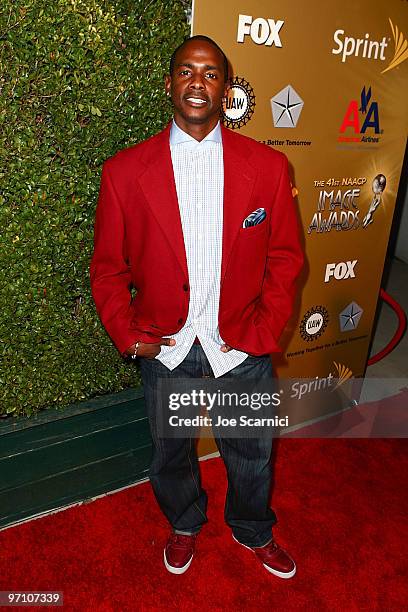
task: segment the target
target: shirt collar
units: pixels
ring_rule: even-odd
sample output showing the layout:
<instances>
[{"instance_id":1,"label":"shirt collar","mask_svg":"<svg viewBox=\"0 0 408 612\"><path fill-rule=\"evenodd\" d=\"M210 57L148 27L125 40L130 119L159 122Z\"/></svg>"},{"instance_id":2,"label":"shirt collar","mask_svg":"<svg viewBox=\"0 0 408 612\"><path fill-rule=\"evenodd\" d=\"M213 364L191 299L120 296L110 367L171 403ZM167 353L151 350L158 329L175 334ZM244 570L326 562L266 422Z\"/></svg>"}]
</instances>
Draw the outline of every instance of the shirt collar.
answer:
<instances>
[{"instance_id":1,"label":"shirt collar","mask_svg":"<svg viewBox=\"0 0 408 612\"><path fill-rule=\"evenodd\" d=\"M222 137L221 133L220 120L215 127L202 141L198 141L188 134L178 126L174 119L173 119L170 131L170 145L172 146L181 144L196 148L196 147L201 148L207 144L211 142L216 143L222 143Z\"/></svg>"}]
</instances>

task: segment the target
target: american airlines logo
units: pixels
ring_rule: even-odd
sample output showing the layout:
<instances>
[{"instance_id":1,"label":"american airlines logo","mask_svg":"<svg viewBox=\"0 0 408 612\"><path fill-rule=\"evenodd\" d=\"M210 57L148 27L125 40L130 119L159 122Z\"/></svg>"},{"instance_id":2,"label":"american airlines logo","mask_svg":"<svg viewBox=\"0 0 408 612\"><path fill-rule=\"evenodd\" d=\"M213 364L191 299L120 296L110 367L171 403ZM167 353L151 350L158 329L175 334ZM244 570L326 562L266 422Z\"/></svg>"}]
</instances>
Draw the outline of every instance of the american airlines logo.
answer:
<instances>
[{"instance_id":1,"label":"american airlines logo","mask_svg":"<svg viewBox=\"0 0 408 612\"><path fill-rule=\"evenodd\" d=\"M381 133L378 102L373 99L371 87L364 86L360 94L360 101L353 99L349 103L340 127L340 133L338 139L341 142L379 142Z\"/></svg>"}]
</instances>

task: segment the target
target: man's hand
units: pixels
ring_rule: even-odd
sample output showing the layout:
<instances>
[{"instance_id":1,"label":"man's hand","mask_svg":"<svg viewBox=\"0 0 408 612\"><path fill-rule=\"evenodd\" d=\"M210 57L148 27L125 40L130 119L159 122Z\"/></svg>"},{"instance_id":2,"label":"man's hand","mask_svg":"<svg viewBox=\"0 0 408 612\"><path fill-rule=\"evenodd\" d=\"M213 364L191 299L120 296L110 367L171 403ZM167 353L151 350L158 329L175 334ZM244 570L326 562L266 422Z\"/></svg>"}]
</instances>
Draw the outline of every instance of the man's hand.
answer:
<instances>
[{"instance_id":1,"label":"man's hand","mask_svg":"<svg viewBox=\"0 0 408 612\"><path fill-rule=\"evenodd\" d=\"M177 343L174 339L170 338L162 338L161 342L155 343L144 343L140 342L138 347L137 354L138 357L144 357L150 359L155 358L160 352L162 346L173 346ZM135 344L134 344L125 351L125 356L133 356L135 348Z\"/></svg>"},{"instance_id":2,"label":"man's hand","mask_svg":"<svg viewBox=\"0 0 408 612\"><path fill-rule=\"evenodd\" d=\"M232 351L232 347L228 346L230 345L224 344L222 345L220 350L225 353L230 351L231 349Z\"/></svg>"}]
</instances>

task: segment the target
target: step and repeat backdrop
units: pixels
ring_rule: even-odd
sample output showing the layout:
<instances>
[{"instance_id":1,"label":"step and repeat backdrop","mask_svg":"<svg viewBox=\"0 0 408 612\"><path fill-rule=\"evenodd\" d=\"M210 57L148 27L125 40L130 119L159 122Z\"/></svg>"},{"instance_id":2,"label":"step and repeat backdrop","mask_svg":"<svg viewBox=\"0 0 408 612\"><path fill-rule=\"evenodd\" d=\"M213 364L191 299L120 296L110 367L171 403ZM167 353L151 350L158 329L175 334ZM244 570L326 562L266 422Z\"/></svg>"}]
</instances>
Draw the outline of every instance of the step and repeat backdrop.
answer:
<instances>
[{"instance_id":1,"label":"step and repeat backdrop","mask_svg":"<svg viewBox=\"0 0 408 612\"><path fill-rule=\"evenodd\" d=\"M293 193L300 217L307 261L294 314L283 336L284 353L276 362L279 378L308 378L323 386L335 379L337 387L348 379L364 375L406 143L408 120L408 2L397 0L379 1L329 0L307 3L300 1L225 0L222 4L215 0L194 0L192 34L210 35L223 49L231 62L232 76L223 111L225 125L285 153L290 162ZM294 387L293 400L300 387Z\"/></svg>"}]
</instances>

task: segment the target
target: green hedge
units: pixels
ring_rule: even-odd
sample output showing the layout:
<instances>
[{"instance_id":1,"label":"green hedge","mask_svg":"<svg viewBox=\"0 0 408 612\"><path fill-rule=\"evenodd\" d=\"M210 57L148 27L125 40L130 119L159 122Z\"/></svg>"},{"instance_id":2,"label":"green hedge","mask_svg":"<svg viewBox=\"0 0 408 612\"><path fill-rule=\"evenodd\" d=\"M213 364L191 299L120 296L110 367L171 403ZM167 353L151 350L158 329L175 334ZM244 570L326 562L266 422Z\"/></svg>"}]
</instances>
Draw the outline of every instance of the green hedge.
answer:
<instances>
[{"instance_id":1,"label":"green hedge","mask_svg":"<svg viewBox=\"0 0 408 612\"><path fill-rule=\"evenodd\" d=\"M140 384L139 376L134 366L123 361L99 322L90 292L88 272L93 243L93 226L102 162L118 150L142 140L161 129L170 117L171 109L163 90L163 78L172 51L189 32L184 9L186 3L179 0L55 0L49 3L39 0L2 0L0 11L0 140L0 263L1 415L30 415L43 408L60 405Z\"/></svg>"}]
</instances>

